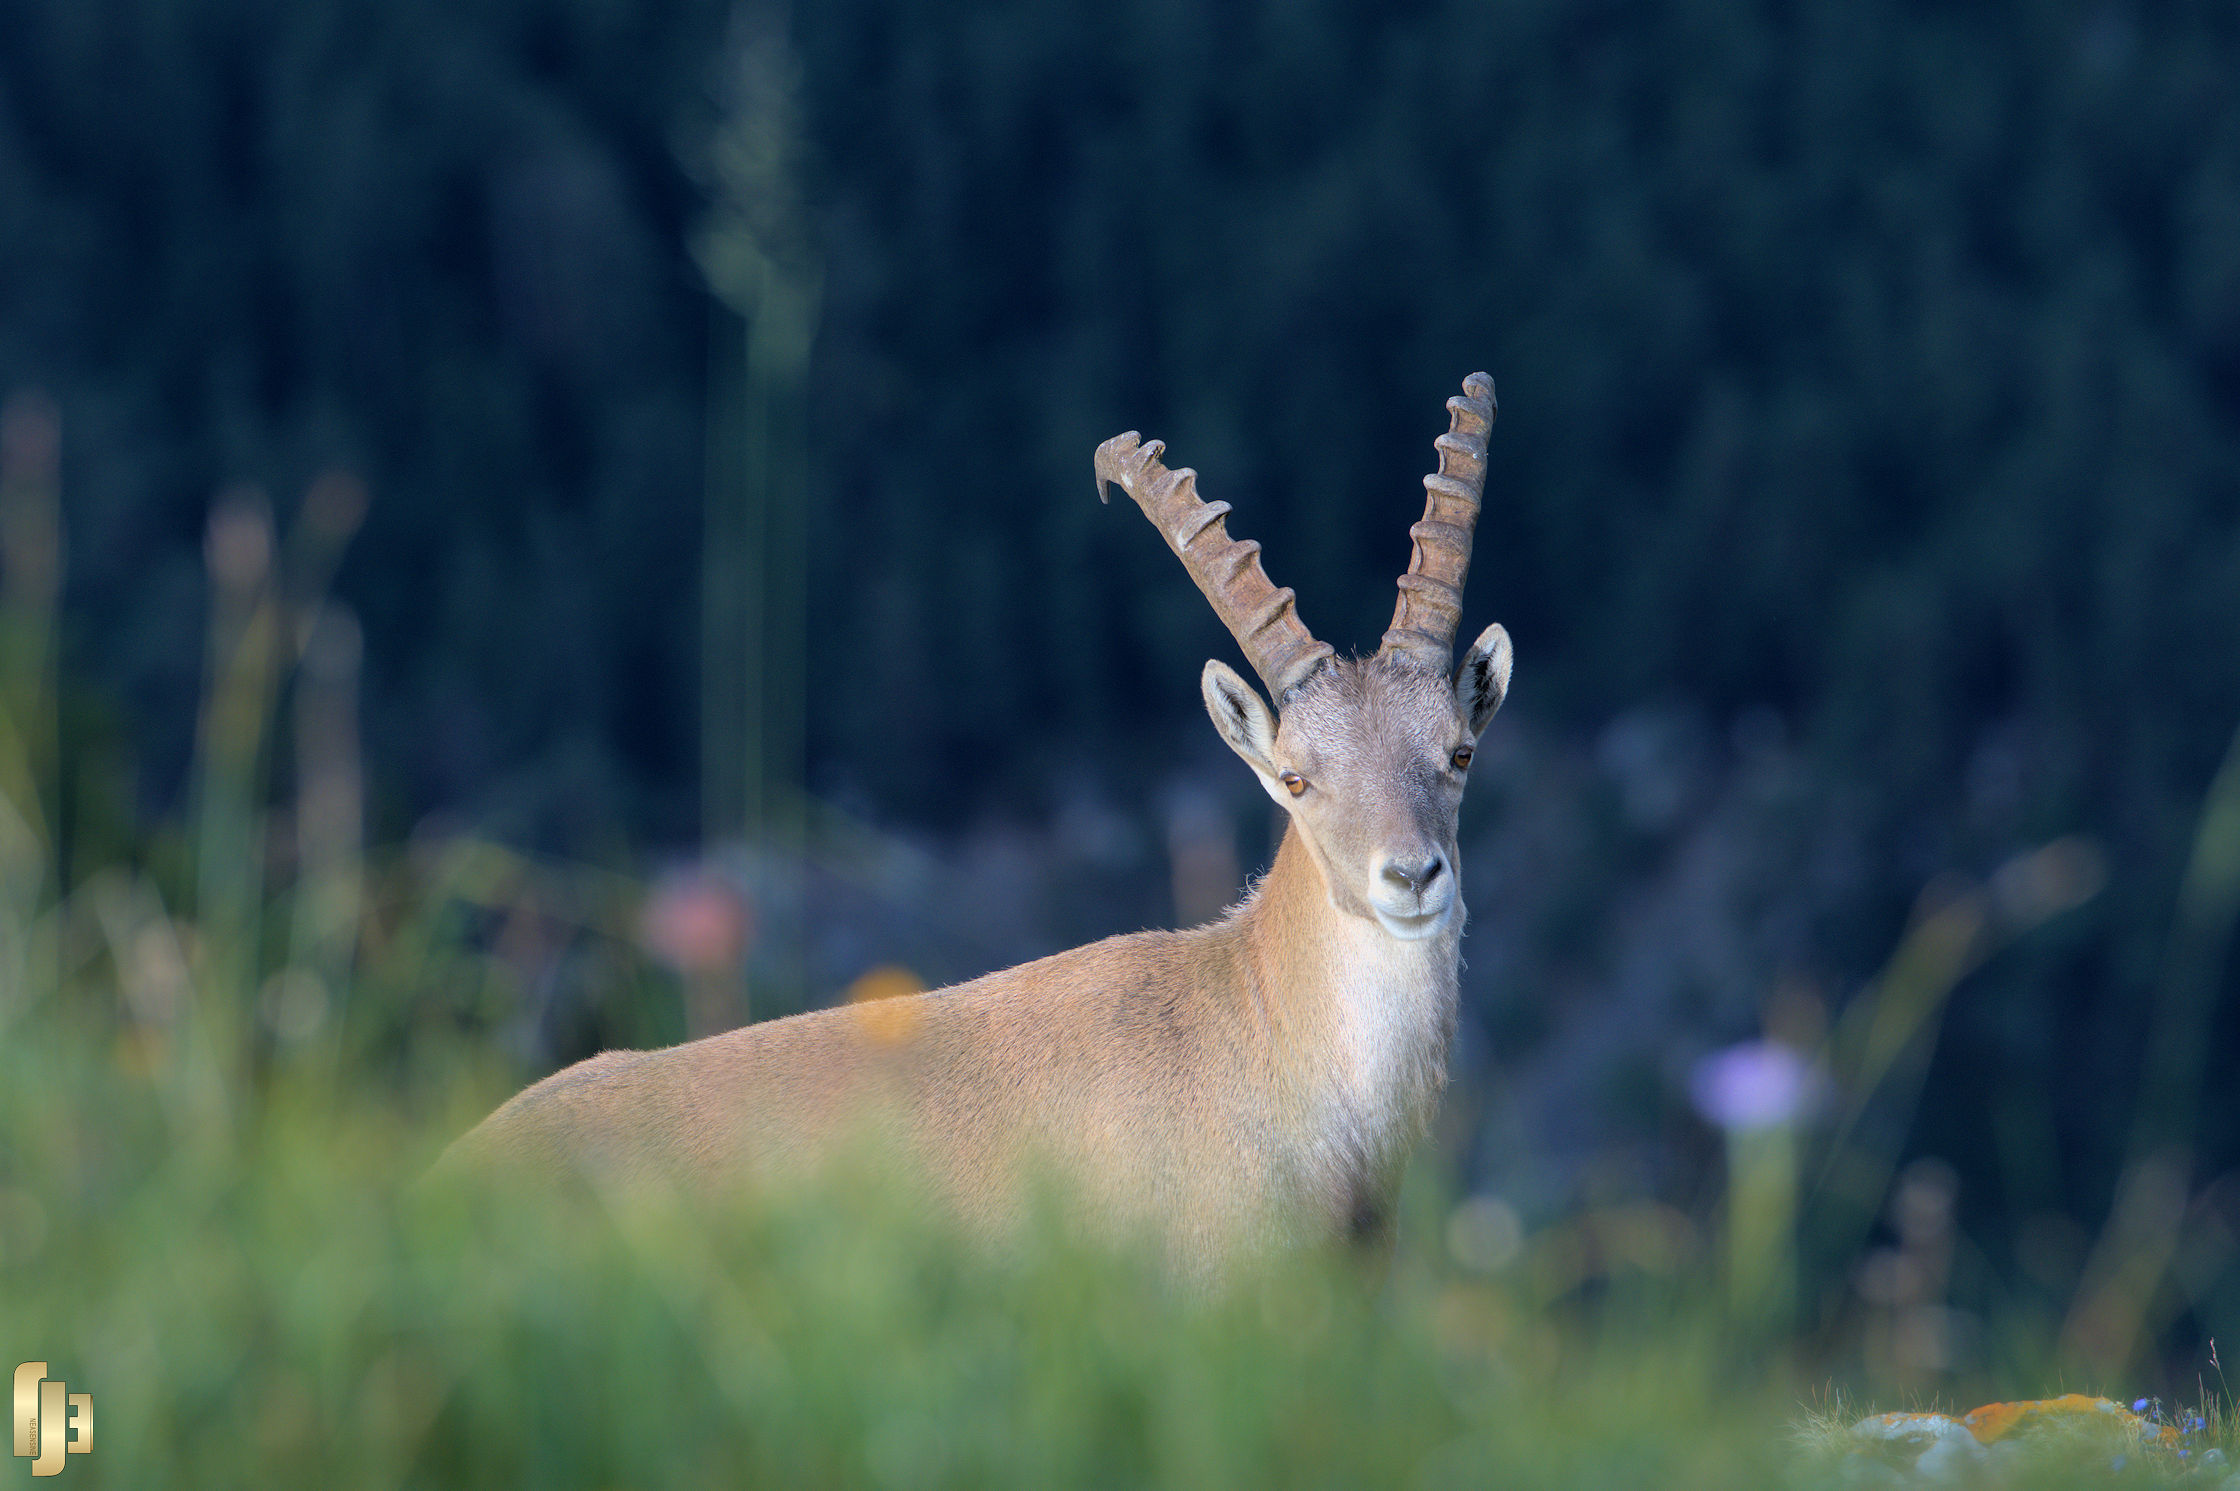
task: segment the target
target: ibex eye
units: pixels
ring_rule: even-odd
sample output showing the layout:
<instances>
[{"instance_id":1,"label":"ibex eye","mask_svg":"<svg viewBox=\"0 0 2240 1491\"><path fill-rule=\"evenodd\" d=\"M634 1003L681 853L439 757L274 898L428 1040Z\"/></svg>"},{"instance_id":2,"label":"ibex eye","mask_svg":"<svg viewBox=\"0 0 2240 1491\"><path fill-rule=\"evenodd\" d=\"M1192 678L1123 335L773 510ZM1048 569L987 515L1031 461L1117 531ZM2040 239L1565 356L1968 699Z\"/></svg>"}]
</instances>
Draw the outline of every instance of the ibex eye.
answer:
<instances>
[{"instance_id":1,"label":"ibex eye","mask_svg":"<svg viewBox=\"0 0 2240 1491\"><path fill-rule=\"evenodd\" d=\"M1304 778L1295 772L1287 771L1281 773L1279 779L1293 797L1300 796L1305 791L1307 784Z\"/></svg>"},{"instance_id":2,"label":"ibex eye","mask_svg":"<svg viewBox=\"0 0 2240 1491\"><path fill-rule=\"evenodd\" d=\"M1471 747L1466 746L1456 750L1452 757L1452 763L1457 770L1467 770L1475 753Z\"/></svg>"}]
</instances>

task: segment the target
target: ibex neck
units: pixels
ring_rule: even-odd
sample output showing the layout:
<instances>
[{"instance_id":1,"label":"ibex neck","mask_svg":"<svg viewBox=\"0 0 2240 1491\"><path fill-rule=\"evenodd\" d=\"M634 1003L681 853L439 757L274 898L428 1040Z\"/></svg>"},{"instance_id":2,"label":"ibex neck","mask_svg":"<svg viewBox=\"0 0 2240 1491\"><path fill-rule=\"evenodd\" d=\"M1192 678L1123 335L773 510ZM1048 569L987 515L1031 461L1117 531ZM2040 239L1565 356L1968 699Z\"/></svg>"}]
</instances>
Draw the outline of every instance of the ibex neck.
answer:
<instances>
[{"instance_id":1,"label":"ibex neck","mask_svg":"<svg viewBox=\"0 0 2240 1491\"><path fill-rule=\"evenodd\" d=\"M1375 922L1335 907L1310 847L1288 827L1274 865L1243 915L1245 948L1279 1080L1317 1129L1315 1144L1376 1170L1401 1157L1420 1136L1444 1077L1445 1055L1455 1019L1461 907L1443 931L1413 942L1394 938Z\"/></svg>"}]
</instances>

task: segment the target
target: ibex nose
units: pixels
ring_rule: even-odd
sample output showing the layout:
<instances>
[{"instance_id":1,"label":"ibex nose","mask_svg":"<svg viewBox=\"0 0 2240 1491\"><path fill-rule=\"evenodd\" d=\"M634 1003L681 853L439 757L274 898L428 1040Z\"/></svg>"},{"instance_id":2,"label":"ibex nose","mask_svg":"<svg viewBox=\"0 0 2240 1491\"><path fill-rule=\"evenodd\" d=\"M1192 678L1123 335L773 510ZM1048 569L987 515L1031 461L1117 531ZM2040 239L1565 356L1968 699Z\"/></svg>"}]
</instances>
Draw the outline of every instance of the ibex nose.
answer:
<instances>
[{"instance_id":1,"label":"ibex nose","mask_svg":"<svg viewBox=\"0 0 2240 1491\"><path fill-rule=\"evenodd\" d=\"M1445 869L1444 857L1435 853L1426 858L1412 863L1396 859L1387 860L1382 871L1383 877L1397 889L1412 890L1420 895Z\"/></svg>"}]
</instances>

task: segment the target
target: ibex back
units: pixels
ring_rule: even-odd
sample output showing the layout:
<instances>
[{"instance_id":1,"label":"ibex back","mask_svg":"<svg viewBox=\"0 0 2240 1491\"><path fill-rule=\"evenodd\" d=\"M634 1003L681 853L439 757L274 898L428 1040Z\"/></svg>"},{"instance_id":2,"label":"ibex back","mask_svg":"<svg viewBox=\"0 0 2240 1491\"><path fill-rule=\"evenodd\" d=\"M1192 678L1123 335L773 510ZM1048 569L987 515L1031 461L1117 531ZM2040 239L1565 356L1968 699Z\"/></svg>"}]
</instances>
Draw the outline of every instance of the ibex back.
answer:
<instances>
[{"instance_id":1,"label":"ibex back","mask_svg":"<svg viewBox=\"0 0 2240 1491\"><path fill-rule=\"evenodd\" d=\"M1096 451L1098 493L1119 482L1167 539L1270 689L1278 714L1231 667L1209 660L1201 686L1214 725L1290 819L1272 868L1234 909L1200 929L1117 936L930 994L777 1019L657 1052L607 1051L518 1094L454 1147L447 1165L495 1161L706 1186L812 1164L870 1115L966 1223L999 1228L1016 1214L1030 1166L1048 1166L1070 1184L1082 1220L1112 1234L1149 1228L1191 1266L1213 1266L1232 1251L1319 1236L1381 1236L1403 1165L1440 1094L1456 1008L1461 906L1455 825L1473 748L1507 691L1512 651L1501 626L1488 627L1449 674L1494 408L1492 383L1479 373L1454 400L1393 621L1374 657L1339 659L1298 620L1292 591L1269 583L1254 544L1226 534L1227 503L1200 501L1193 472L1161 466L1162 443L1122 434Z\"/></svg>"}]
</instances>

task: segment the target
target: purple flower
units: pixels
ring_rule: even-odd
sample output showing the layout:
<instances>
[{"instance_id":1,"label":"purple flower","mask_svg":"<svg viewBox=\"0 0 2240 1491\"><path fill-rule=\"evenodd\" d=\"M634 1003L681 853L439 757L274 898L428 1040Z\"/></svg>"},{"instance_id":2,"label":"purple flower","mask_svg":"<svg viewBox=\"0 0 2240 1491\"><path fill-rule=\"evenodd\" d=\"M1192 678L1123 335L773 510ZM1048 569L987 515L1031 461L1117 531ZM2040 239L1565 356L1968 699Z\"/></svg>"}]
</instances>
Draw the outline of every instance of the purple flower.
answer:
<instances>
[{"instance_id":1,"label":"purple flower","mask_svg":"<svg viewBox=\"0 0 2240 1491\"><path fill-rule=\"evenodd\" d=\"M1712 1123L1727 1130L1754 1130L1798 1122L1817 1111L1825 1097L1825 1078L1806 1059L1788 1045L1767 1041L1752 1041L1725 1048L1698 1061L1690 1076L1690 1095L1697 1110Z\"/></svg>"},{"instance_id":2,"label":"purple flower","mask_svg":"<svg viewBox=\"0 0 2240 1491\"><path fill-rule=\"evenodd\" d=\"M2135 1401L2131 1408L2134 1413L2143 1414L2147 1411L2151 1400L2142 1398Z\"/></svg>"}]
</instances>

